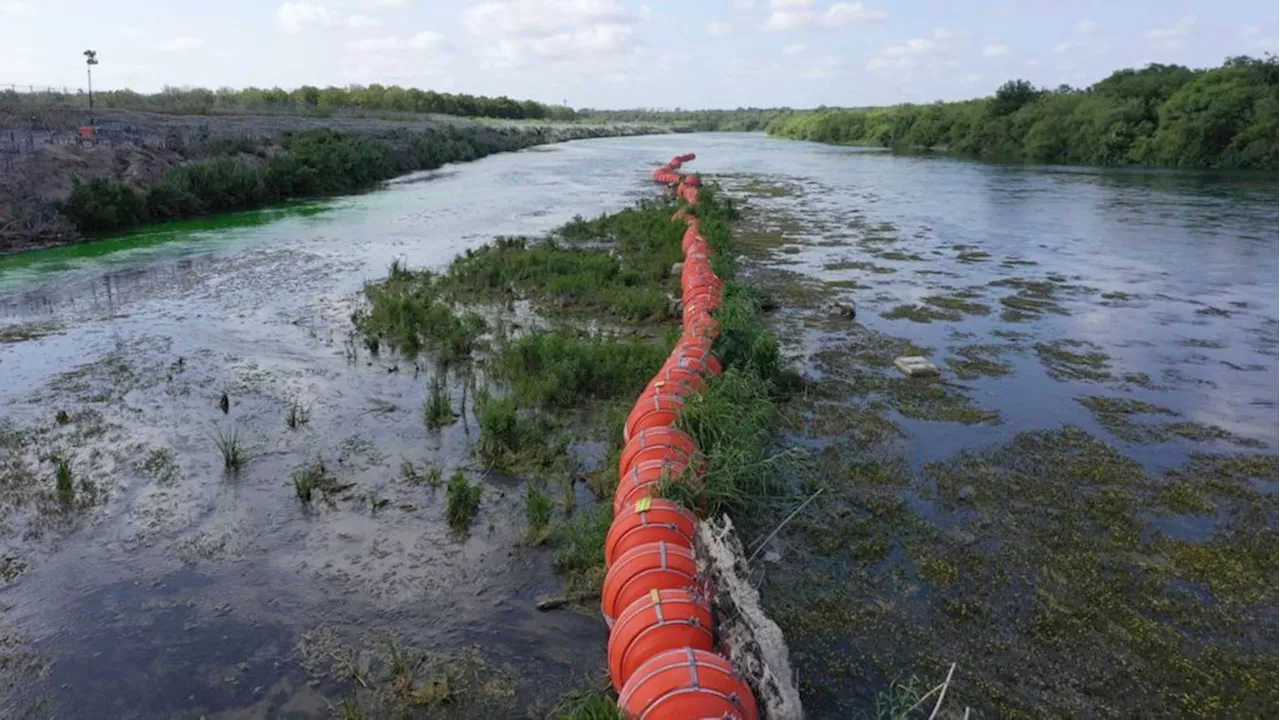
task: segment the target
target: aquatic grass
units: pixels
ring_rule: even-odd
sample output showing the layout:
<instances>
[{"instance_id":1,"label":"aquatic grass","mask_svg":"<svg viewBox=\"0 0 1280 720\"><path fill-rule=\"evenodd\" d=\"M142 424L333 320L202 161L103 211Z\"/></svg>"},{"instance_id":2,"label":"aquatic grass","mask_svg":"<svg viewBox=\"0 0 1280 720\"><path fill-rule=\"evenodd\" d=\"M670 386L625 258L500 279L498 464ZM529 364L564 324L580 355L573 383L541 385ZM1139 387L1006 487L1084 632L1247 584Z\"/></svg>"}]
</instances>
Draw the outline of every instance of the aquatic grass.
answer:
<instances>
[{"instance_id":1,"label":"aquatic grass","mask_svg":"<svg viewBox=\"0 0 1280 720\"><path fill-rule=\"evenodd\" d=\"M535 482L531 481L526 486L525 510L527 522L526 543L532 545L539 545L545 542L550 536L549 525L552 514L552 501L549 495Z\"/></svg>"},{"instance_id":2,"label":"aquatic grass","mask_svg":"<svg viewBox=\"0 0 1280 720\"><path fill-rule=\"evenodd\" d=\"M394 267L394 274L384 281L366 283L364 289L367 305L352 314L352 319L367 348L376 354L380 345L385 343L411 359L426 351L431 352L441 364L449 365L470 359L480 337L487 328L485 320L474 312L457 313L449 300L443 299L436 274L426 271L411 271Z\"/></svg>"},{"instance_id":3,"label":"aquatic grass","mask_svg":"<svg viewBox=\"0 0 1280 720\"><path fill-rule=\"evenodd\" d=\"M509 471L524 470L545 471L562 464L567 460L566 439L554 440L555 428L545 414L522 415L514 397L497 398L482 394L476 398L476 411L479 421L480 437L476 445L476 453L491 467Z\"/></svg>"},{"instance_id":4,"label":"aquatic grass","mask_svg":"<svg viewBox=\"0 0 1280 720\"><path fill-rule=\"evenodd\" d=\"M63 455L53 455L52 459L55 470L55 494L62 508L69 508L75 503L75 490L73 472L70 459Z\"/></svg>"},{"instance_id":5,"label":"aquatic grass","mask_svg":"<svg viewBox=\"0 0 1280 720\"><path fill-rule=\"evenodd\" d=\"M557 704L551 715L556 720L624 720L624 716L617 704L617 698L609 692L597 689L572 692L563 697Z\"/></svg>"},{"instance_id":6,"label":"aquatic grass","mask_svg":"<svg viewBox=\"0 0 1280 720\"><path fill-rule=\"evenodd\" d=\"M233 425L228 431L220 427L215 430L214 442L223 460L223 466L226 471L233 473L237 472L249 461L249 453L240 435L238 427Z\"/></svg>"},{"instance_id":7,"label":"aquatic grass","mask_svg":"<svg viewBox=\"0 0 1280 720\"><path fill-rule=\"evenodd\" d=\"M473 485L469 483L464 473L457 471L450 478L447 488L447 496L446 519L450 527L456 531L464 531L468 529L472 520L479 511L480 503L483 488L480 484Z\"/></svg>"},{"instance_id":8,"label":"aquatic grass","mask_svg":"<svg viewBox=\"0 0 1280 720\"><path fill-rule=\"evenodd\" d=\"M520 404L556 407L579 407L585 400L623 398L631 398L639 393L670 352L671 343L648 340L625 340L601 333L583 334L565 330L530 333L507 343L499 350L494 369L511 384L512 394Z\"/></svg>"},{"instance_id":9,"label":"aquatic grass","mask_svg":"<svg viewBox=\"0 0 1280 720\"><path fill-rule=\"evenodd\" d=\"M611 508L605 502L593 508L576 515L569 521L557 527L554 534L555 548L552 562L556 571L566 576L567 591L570 596L587 596L598 597L605 576L604 553L604 543L613 519Z\"/></svg>"},{"instance_id":10,"label":"aquatic grass","mask_svg":"<svg viewBox=\"0 0 1280 720\"><path fill-rule=\"evenodd\" d=\"M901 304L881 314L881 317L889 320L904 319L919 323L929 323L935 321L957 322L963 319L963 314L954 310L918 304Z\"/></svg>"},{"instance_id":11,"label":"aquatic grass","mask_svg":"<svg viewBox=\"0 0 1280 720\"><path fill-rule=\"evenodd\" d=\"M451 408L451 399L447 386L439 375L432 378L428 388L428 398L424 404L423 413L424 421L428 429L435 430L456 423L457 417Z\"/></svg>"},{"instance_id":12,"label":"aquatic grass","mask_svg":"<svg viewBox=\"0 0 1280 720\"><path fill-rule=\"evenodd\" d=\"M309 423L310 419L310 411L309 407L303 404L300 399L296 399L291 400L287 409L285 417L285 423L288 428L292 429L296 429Z\"/></svg>"},{"instance_id":13,"label":"aquatic grass","mask_svg":"<svg viewBox=\"0 0 1280 720\"><path fill-rule=\"evenodd\" d=\"M291 479L297 499L305 505L311 503L317 490L327 497L332 494L344 491L352 487L352 484L342 485L328 472L322 458L317 458L292 474Z\"/></svg>"}]
</instances>

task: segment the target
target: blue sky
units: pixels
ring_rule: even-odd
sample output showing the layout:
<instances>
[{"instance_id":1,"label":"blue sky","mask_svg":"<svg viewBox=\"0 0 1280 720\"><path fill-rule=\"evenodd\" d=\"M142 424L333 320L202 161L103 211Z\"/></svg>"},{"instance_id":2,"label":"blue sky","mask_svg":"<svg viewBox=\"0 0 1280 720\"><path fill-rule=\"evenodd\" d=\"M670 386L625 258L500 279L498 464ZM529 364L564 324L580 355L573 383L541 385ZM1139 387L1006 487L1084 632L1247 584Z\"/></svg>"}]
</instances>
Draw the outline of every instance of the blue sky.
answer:
<instances>
[{"instance_id":1,"label":"blue sky","mask_svg":"<svg viewBox=\"0 0 1280 720\"><path fill-rule=\"evenodd\" d=\"M99 50L95 86L154 91L165 85L233 86L389 84L568 103L577 107L692 107L871 105L960 99L990 94L1004 80L1022 76L1040 85L1087 85L1117 68L1161 62L1201 66L1218 64L1228 55L1276 52L1279 20L1276 1L1004 0L965 2L936 0L843 2L820 0L275 0L70 2L66 0L0 0L0 83L82 87L84 80L83 49Z\"/></svg>"}]
</instances>

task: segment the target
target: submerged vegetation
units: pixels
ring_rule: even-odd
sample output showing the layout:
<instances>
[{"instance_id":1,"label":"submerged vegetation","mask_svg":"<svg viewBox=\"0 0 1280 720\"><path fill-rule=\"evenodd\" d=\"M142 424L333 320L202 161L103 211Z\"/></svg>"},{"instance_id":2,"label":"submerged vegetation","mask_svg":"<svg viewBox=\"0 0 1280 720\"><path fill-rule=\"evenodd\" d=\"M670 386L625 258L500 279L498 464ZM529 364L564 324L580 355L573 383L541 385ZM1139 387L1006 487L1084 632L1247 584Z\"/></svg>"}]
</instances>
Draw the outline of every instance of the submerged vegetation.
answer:
<instances>
[{"instance_id":1,"label":"submerged vegetation","mask_svg":"<svg viewBox=\"0 0 1280 720\"><path fill-rule=\"evenodd\" d=\"M780 118L770 123L768 133L784 137L832 143L877 146L908 150L925 149L987 158L1092 165L1146 165L1187 168L1277 168L1277 59L1272 55L1261 59L1234 56L1218 68L1193 70L1181 66L1152 64L1140 69L1121 70L1083 90L1062 86L1055 90L1038 89L1026 80L1009 81L991 97L973 101L852 110L824 110Z\"/></svg>"}]
</instances>

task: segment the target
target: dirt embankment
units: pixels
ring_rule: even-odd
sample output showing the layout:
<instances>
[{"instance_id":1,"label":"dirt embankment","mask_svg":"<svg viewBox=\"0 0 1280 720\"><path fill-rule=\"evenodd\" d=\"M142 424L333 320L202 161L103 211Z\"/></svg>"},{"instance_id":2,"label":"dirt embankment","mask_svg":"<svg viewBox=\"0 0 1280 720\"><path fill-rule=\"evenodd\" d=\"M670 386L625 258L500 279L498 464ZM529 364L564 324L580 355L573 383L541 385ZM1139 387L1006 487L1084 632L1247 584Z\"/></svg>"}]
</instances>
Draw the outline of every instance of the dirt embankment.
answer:
<instances>
[{"instance_id":1,"label":"dirt embankment","mask_svg":"<svg viewBox=\"0 0 1280 720\"><path fill-rule=\"evenodd\" d=\"M475 130L508 136L514 133L536 135L535 143L551 143L583 138L666 132L660 127L622 124L612 125L544 124L473 120L444 116L425 116L417 121L279 116L177 116L109 109L94 111L92 119L83 108L0 107L0 253L78 241L78 231L57 211L57 204L69 196L73 179L111 178L142 189L164 177L175 166L209 156L211 146L223 140L247 139L270 146L271 140L286 132L323 128L374 136L397 152L406 152L417 135L452 128ZM81 129L92 123L92 136L83 135ZM251 155L241 156L246 163L255 161Z\"/></svg>"}]
</instances>

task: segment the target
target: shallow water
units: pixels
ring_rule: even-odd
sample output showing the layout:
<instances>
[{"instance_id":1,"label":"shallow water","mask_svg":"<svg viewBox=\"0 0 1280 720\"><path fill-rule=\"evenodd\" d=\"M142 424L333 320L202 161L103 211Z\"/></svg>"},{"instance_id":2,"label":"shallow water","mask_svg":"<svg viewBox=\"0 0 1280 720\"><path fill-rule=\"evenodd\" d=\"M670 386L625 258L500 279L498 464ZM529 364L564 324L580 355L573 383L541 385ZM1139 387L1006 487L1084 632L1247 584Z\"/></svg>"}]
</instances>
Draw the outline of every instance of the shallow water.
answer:
<instances>
[{"instance_id":1,"label":"shallow water","mask_svg":"<svg viewBox=\"0 0 1280 720\"><path fill-rule=\"evenodd\" d=\"M862 289L827 287L815 302L853 299L860 323L933 349L940 365L951 347L994 342L993 329L1023 333L1007 357L1012 373L960 382L1001 422L977 425L902 420L915 464L1066 421L1105 434L1076 396L1100 393L1146 400L1275 450L1277 439L1277 217L1275 180L1175 173L996 166L723 134L591 140L497 156L398 181L367 195L173 225L98 243L0 258L0 329L36 337L0 344L0 407L14 427L39 429L33 453L62 452L101 495L71 523L31 501L4 510L0 554L26 567L0 588L4 624L15 652L35 652L38 667L3 707L41 698L62 717L324 713L327 686L312 687L292 652L302 633L325 626L351 634L385 628L438 652L476 644L517 669L517 689L528 702L580 685L602 665L604 633L598 619L571 612L538 614L533 602L559 589L546 551L520 548L522 512L518 483L489 477L480 515L465 542L446 533L443 490L403 482L401 461L478 473L468 454L473 417L433 434L422 427L421 412L429 373L401 360L371 357L348 340L349 315L361 286L399 257L412 266L436 266L498 234L539 234L573 217L610 211L657 192L647 175L659 162L679 152L696 152L695 170L717 176L777 222L791 251L775 256L790 269L821 281L856 281ZM1033 345L1058 340L1084 341L1073 350L1106 354L1108 380L1053 379ZM355 489L341 500L303 510L294 496L289 474L317 456ZM965 290L990 313L927 323L880 317L895 306ZM1002 319L1001 299L1018 293L1007 281L1045 283L1053 306L1015 321ZM234 427L252 448L253 458L236 477L225 478L213 437ZM1185 443L1135 444L1133 452L1153 466L1178 466L1190 448ZM789 352L801 362L842 331L830 328L787 339ZM161 483L145 465L154 449L172 449L181 475ZM295 398L310 406L311 422L295 431L284 427L285 411ZM53 466L34 458L39 481L52 486ZM59 409L78 419L63 427L53 419ZM223 390L232 402L226 416L216 406Z\"/></svg>"}]
</instances>

